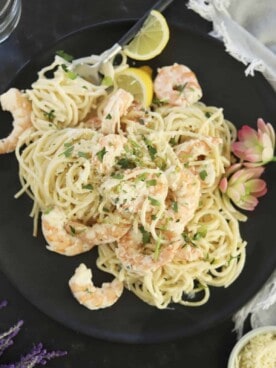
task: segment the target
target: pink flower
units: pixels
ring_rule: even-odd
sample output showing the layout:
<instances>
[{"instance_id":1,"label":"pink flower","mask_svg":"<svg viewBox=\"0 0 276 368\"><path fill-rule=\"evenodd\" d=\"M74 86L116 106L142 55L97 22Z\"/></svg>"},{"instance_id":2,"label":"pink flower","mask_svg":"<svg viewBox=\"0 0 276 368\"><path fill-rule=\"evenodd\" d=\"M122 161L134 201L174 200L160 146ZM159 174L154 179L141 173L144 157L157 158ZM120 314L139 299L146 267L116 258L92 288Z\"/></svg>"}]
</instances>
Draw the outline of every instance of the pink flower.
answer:
<instances>
[{"instance_id":1,"label":"pink flower","mask_svg":"<svg viewBox=\"0 0 276 368\"><path fill-rule=\"evenodd\" d=\"M235 164L230 167L227 172L225 177L223 177L220 183L219 187L222 193L226 194L232 201L237 207L250 211L254 210L258 203L258 198L266 194L267 190L266 182L260 178L261 174L263 173L264 169L263 167L247 168L240 168L243 166L240 164Z\"/></svg>"},{"instance_id":2,"label":"pink flower","mask_svg":"<svg viewBox=\"0 0 276 368\"><path fill-rule=\"evenodd\" d=\"M271 124L269 123L266 124L263 119L259 118L257 121L257 125L258 129L257 131L250 127L246 125L241 128L238 132L238 137L239 141L232 143L232 151L236 156L244 161L247 161L254 164L247 164L247 166L260 166L269 162L276 159L273 157L275 146L275 132Z\"/></svg>"}]
</instances>

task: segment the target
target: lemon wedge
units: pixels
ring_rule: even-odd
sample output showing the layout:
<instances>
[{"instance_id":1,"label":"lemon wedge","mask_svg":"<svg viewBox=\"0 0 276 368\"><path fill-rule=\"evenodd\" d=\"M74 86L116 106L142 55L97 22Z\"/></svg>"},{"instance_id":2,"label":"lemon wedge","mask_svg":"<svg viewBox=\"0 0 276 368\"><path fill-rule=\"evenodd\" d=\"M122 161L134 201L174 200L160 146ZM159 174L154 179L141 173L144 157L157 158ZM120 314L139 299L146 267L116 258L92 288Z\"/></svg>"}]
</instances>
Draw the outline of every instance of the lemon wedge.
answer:
<instances>
[{"instance_id":1,"label":"lemon wedge","mask_svg":"<svg viewBox=\"0 0 276 368\"><path fill-rule=\"evenodd\" d=\"M146 20L141 29L129 44L125 46L123 50L127 56L135 60L148 60L153 58L161 53L167 44L170 34L168 25L166 20L162 14L156 10L152 10Z\"/></svg>"},{"instance_id":2,"label":"lemon wedge","mask_svg":"<svg viewBox=\"0 0 276 368\"><path fill-rule=\"evenodd\" d=\"M148 72L140 68L131 67L117 74L115 78L115 82L118 87L123 89L127 91L133 95L135 100L141 103L144 107L148 107L151 104L153 96L153 83L151 77Z\"/></svg>"}]
</instances>

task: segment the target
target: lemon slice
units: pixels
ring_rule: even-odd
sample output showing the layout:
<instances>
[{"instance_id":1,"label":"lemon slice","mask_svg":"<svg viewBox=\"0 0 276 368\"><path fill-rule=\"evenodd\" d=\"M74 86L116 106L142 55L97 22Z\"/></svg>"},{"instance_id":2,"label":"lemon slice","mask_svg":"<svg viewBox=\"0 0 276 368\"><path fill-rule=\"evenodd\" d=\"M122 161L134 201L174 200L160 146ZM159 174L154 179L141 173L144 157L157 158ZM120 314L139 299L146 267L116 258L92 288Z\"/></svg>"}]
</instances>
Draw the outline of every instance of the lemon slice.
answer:
<instances>
[{"instance_id":1,"label":"lemon slice","mask_svg":"<svg viewBox=\"0 0 276 368\"><path fill-rule=\"evenodd\" d=\"M153 95L153 83L151 78L148 72L140 68L130 67L120 73L116 75L115 80L118 87L123 89L127 91L133 95L135 100L141 103L144 107L148 107L151 104Z\"/></svg>"},{"instance_id":2,"label":"lemon slice","mask_svg":"<svg viewBox=\"0 0 276 368\"><path fill-rule=\"evenodd\" d=\"M149 15L141 29L130 43L124 47L124 51L127 56L135 60L148 60L153 58L161 53L165 47L169 39L169 28L166 20L162 14L156 10L152 10Z\"/></svg>"}]
</instances>

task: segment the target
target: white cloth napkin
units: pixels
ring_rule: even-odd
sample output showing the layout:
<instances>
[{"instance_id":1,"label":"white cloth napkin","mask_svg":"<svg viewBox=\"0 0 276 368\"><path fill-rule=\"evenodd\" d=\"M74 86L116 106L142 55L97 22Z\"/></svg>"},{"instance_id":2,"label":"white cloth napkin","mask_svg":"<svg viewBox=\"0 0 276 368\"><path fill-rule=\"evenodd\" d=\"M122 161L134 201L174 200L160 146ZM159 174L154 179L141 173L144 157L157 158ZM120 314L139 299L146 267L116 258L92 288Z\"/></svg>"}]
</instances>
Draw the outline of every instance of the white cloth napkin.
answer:
<instances>
[{"instance_id":1,"label":"white cloth napkin","mask_svg":"<svg viewBox=\"0 0 276 368\"><path fill-rule=\"evenodd\" d=\"M254 71L260 71L276 91L276 0L190 0L187 6L205 18L213 23L213 30L210 34L215 37L220 39L224 42L227 52L235 58L246 65L245 72L246 75L254 76Z\"/></svg>"},{"instance_id":2,"label":"white cloth napkin","mask_svg":"<svg viewBox=\"0 0 276 368\"><path fill-rule=\"evenodd\" d=\"M253 77L255 71L261 72L276 92L276 0L189 0L187 7L200 14L204 18L213 23L213 30L210 34L214 37L218 38L222 40L228 53L232 56L246 65L245 70L245 75ZM252 328L259 327L263 325L276 325L276 270L261 290L244 306L233 316L234 326L238 339L242 336L243 332L244 323L249 314Z\"/></svg>"}]
</instances>

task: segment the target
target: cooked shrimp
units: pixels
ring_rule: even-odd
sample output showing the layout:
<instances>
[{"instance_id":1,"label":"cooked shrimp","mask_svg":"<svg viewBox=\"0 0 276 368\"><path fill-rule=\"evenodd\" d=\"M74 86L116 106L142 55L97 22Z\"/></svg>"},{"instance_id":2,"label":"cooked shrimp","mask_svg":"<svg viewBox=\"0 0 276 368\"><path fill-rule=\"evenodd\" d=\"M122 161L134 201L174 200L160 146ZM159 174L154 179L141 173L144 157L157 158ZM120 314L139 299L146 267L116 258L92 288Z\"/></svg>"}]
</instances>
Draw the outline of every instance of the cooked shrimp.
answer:
<instances>
[{"instance_id":1,"label":"cooked shrimp","mask_svg":"<svg viewBox=\"0 0 276 368\"><path fill-rule=\"evenodd\" d=\"M133 101L133 102L129 108L125 117L128 120L142 124L146 124L145 123L147 120L149 115L149 111L146 110L141 103L136 102L138 101Z\"/></svg>"},{"instance_id":2,"label":"cooked shrimp","mask_svg":"<svg viewBox=\"0 0 276 368\"><path fill-rule=\"evenodd\" d=\"M91 115L86 118L84 122L84 126L90 128L94 130L100 130L101 128L101 121L99 117L95 115Z\"/></svg>"},{"instance_id":3,"label":"cooked shrimp","mask_svg":"<svg viewBox=\"0 0 276 368\"><path fill-rule=\"evenodd\" d=\"M143 239L143 231L132 229L118 241L118 245L115 251L118 258L125 269L131 272L138 274L143 275L149 272L153 272L164 265L172 261L179 246L179 242L169 243L166 244L150 243L150 240L146 245Z\"/></svg>"},{"instance_id":4,"label":"cooked shrimp","mask_svg":"<svg viewBox=\"0 0 276 368\"><path fill-rule=\"evenodd\" d=\"M180 222L182 228L181 232L183 231L185 226L192 218L198 206L201 193L200 190L200 183L198 177L191 172L190 170L186 169L181 169L174 167L172 167L166 171L166 175L168 180L169 186L169 193L170 199L174 205L169 208L168 211L175 220L176 223ZM170 223L167 224L170 226Z\"/></svg>"},{"instance_id":5,"label":"cooked shrimp","mask_svg":"<svg viewBox=\"0 0 276 368\"><path fill-rule=\"evenodd\" d=\"M202 96L202 91L200 86L194 73L186 66L175 63L171 66L162 67L158 69L158 73L154 81L154 90L157 98L171 105L181 106L185 107L191 105L199 100Z\"/></svg>"},{"instance_id":6,"label":"cooked shrimp","mask_svg":"<svg viewBox=\"0 0 276 368\"><path fill-rule=\"evenodd\" d=\"M154 198L156 202L164 201L168 192L168 185L166 176L160 169L148 169L136 168L134 169L126 170L123 175L119 176L119 179L116 179L116 175L106 180L100 188L100 192L107 198L109 198L113 205L115 205L118 212L126 214L135 214L143 208L145 213L152 210L152 206L149 198Z\"/></svg>"},{"instance_id":7,"label":"cooked shrimp","mask_svg":"<svg viewBox=\"0 0 276 368\"><path fill-rule=\"evenodd\" d=\"M204 140L196 139L192 139L181 144L175 147L175 152L179 159L183 164L190 164L190 168L194 173L198 175L201 180L201 187L209 187L213 185L218 175L216 168L215 161L215 151L221 142L221 138L209 137Z\"/></svg>"},{"instance_id":8,"label":"cooked shrimp","mask_svg":"<svg viewBox=\"0 0 276 368\"><path fill-rule=\"evenodd\" d=\"M183 247L179 247L175 255L175 259L183 261L191 262L196 261L203 258L203 251L199 248L191 246L190 244L187 244Z\"/></svg>"},{"instance_id":9,"label":"cooked shrimp","mask_svg":"<svg viewBox=\"0 0 276 368\"><path fill-rule=\"evenodd\" d=\"M17 89L11 88L5 93L0 96L0 102L4 111L8 111L12 114L13 118L13 129L11 133L7 137L0 140L0 154L8 153L14 151L19 138L23 131L24 131L31 126L31 103L24 94Z\"/></svg>"},{"instance_id":10,"label":"cooked shrimp","mask_svg":"<svg viewBox=\"0 0 276 368\"><path fill-rule=\"evenodd\" d=\"M101 131L106 134L115 133L119 130L120 126L120 118L127 113L128 109L132 103L134 98L131 94L126 91L122 89L118 89L115 93L111 94L107 100L106 104L103 109L102 114L102 118L101 116L102 122Z\"/></svg>"},{"instance_id":11,"label":"cooked shrimp","mask_svg":"<svg viewBox=\"0 0 276 368\"><path fill-rule=\"evenodd\" d=\"M94 286L92 279L92 271L85 266L85 264L80 264L76 269L74 275L70 278L69 282L69 286L73 295L78 302L82 305L91 310L103 309L112 306L119 299L122 294L123 290L123 283L116 279L109 283L103 283L100 288Z\"/></svg>"},{"instance_id":12,"label":"cooked shrimp","mask_svg":"<svg viewBox=\"0 0 276 368\"><path fill-rule=\"evenodd\" d=\"M100 137L97 143L93 148L92 155L92 165L94 169L98 172L102 174L110 174L112 170L115 163L116 158L121 155L124 151L124 145L126 144L127 140L125 137L117 134L108 134Z\"/></svg>"},{"instance_id":13,"label":"cooked shrimp","mask_svg":"<svg viewBox=\"0 0 276 368\"><path fill-rule=\"evenodd\" d=\"M73 256L88 251L97 245L110 242L117 240L127 232L130 227L125 225L120 226L120 224L104 223L95 224L89 227L74 221L68 221L68 220L64 212L55 206L49 213L44 213L42 216L42 228L43 234L48 244L47 248L54 252L68 256Z\"/></svg>"}]
</instances>

